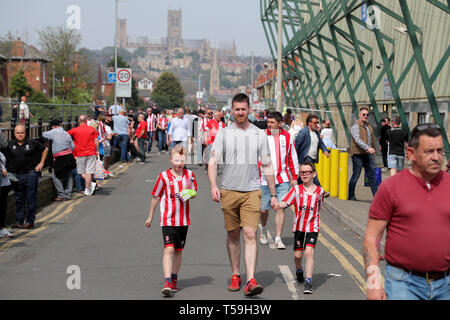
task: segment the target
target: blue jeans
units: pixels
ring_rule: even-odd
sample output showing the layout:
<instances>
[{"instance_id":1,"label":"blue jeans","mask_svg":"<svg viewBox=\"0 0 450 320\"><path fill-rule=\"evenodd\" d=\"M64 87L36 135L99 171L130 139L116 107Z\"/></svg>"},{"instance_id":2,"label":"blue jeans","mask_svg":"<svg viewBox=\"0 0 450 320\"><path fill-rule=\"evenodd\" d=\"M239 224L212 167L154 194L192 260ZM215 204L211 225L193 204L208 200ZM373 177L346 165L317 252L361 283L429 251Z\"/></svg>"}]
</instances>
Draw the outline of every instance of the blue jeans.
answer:
<instances>
[{"instance_id":1,"label":"blue jeans","mask_svg":"<svg viewBox=\"0 0 450 320\"><path fill-rule=\"evenodd\" d=\"M37 202L38 180L38 172L34 171L31 171L25 174L16 174L19 181L13 185L14 190L14 194L16 211L16 220L18 223L23 224L25 220L25 202L29 203L28 204L28 211L26 215L26 223L34 223L35 219L35 215L37 210Z\"/></svg>"},{"instance_id":2,"label":"blue jeans","mask_svg":"<svg viewBox=\"0 0 450 320\"><path fill-rule=\"evenodd\" d=\"M85 189L85 182L83 178L82 178L80 174L78 174L77 169L74 169L72 172L74 178L75 184L75 188L76 186L77 191L84 191Z\"/></svg>"},{"instance_id":3,"label":"blue jeans","mask_svg":"<svg viewBox=\"0 0 450 320\"><path fill-rule=\"evenodd\" d=\"M426 279L418 276L413 275L410 273L387 264L385 270L385 291L388 300L450 300L450 274L438 280L431 281L428 283Z\"/></svg>"},{"instance_id":4,"label":"blue jeans","mask_svg":"<svg viewBox=\"0 0 450 320\"><path fill-rule=\"evenodd\" d=\"M154 133L153 131L149 131L147 132L148 142L148 151L149 153L151 152L153 137Z\"/></svg>"},{"instance_id":5,"label":"blue jeans","mask_svg":"<svg viewBox=\"0 0 450 320\"><path fill-rule=\"evenodd\" d=\"M146 157L145 144L146 138L138 138L138 143L139 151L141 162L145 162Z\"/></svg>"},{"instance_id":6,"label":"blue jeans","mask_svg":"<svg viewBox=\"0 0 450 320\"><path fill-rule=\"evenodd\" d=\"M349 190L348 195L349 199L355 198L355 192L356 184L360 176L363 166L367 176L369 180L369 183L373 196L375 196L377 189L377 184L374 170L375 168L375 164L371 155L352 155L353 172L349 184Z\"/></svg>"},{"instance_id":7,"label":"blue jeans","mask_svg":"<svg viewBox=\"0 0 450 320\"><path fill-rule=\"evenodd\" d=\"M165 150L166 140L166 131L159 130L158 133L158 147L160 153L164 148Z\"/></svg>"},{"instance_id":8,"label":"blue jeans","mask_svg":"<svg viewBox=\"0 0 450 320\"><path fill-rule=\"evenodd\" d=\"M271 207L270 203L271 201L271 194L268 186L266 185L261 185L261 210L265 211L270 209ZM283 199L288 193L291 187L289 182L284 182L280 184L276 184L275 187L278 202L281 202Z\"/></svg>"},{"instance_id":9,"label":"blue jeans","mask_svg":"<svg viewBox=\"0 0 450 320\"><path fill-rule=\"evenodd\" d=\"M120 161L124 162L129 160L128 150L127 152L129 141L129 136L127 135L117 135L117 142L121 150Z\"/></svg>"}]
</instances>

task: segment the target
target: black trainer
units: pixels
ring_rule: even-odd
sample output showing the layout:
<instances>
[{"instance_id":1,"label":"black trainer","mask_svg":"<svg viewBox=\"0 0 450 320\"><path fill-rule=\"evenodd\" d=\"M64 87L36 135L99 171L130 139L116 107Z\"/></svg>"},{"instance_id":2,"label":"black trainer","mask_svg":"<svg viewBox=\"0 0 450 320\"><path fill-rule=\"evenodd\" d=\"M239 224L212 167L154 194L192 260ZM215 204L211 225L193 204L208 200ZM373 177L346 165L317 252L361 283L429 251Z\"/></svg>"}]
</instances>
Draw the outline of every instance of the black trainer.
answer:
<instances>
[{"instance_id":1,"label":"black trainer","mask_svg":"<svg viewBox=\"0 0 450 320\"><path fill-rule=\"evenodd\" d=\"M306 282L304 286L304 294L311 294L313 293L312 284L308 282Z\"/></svg>"},{"instance_id":2,"label":"black trainer","mask_svg":"<svg viewBox=\"0 0 450 320\"><path fill-rule=\"evenodd\" d=\"M296 278L298 283L303 285L305 282L304 273L303 275L303 270L299 271L296 271Z\"/></svg>"}]
</instances>

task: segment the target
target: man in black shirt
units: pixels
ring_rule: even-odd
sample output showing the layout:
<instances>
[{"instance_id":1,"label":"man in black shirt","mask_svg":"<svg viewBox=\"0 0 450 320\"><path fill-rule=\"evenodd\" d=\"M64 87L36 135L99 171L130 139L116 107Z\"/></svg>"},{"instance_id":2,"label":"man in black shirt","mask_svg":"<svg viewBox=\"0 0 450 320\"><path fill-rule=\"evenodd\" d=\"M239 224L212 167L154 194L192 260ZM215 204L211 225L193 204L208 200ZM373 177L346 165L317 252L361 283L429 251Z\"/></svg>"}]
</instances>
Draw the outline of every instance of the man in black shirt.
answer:
<instances>
[{"instance_id":1,"label":"man in black shirt","mask_svg":"<svg viewBox=\"0 0 450 320\"><path fill-rule=\"evenodd\" d=\"M388 153L387 157L388 167L391 173L391 176L395 175L398 171L402 170L404 165L405 159L405 155L404 151L406 144L408 141L408 134L400 127L401 121L400 117L396 116L393 121L393 127L387 132L388 148Z\"/></svg>"},{"instance_id":2,"label":"man in black shirt","mask_svg":"<svg viewBox=\"0 0 450 320\"><path fill-rule=\"evenodd\" d=\"M14 130L14 134L15 138L8 142L8 144L3 150L7 159L7 171L15 174L18 180L17 182L13 184L16 212L16 223L11 226L12 228L33 229L37 207L38 174L42 169L49 149L37 141L26 138L25 126L21 125L17 125ZM25 217L25 202L28 202L28 211L26 217L26 222L24 225Z\"/></svg>"},{"instance_id":3,"label":"man in black shirt","mask_svg":"<svg viewBox=\"0 0 450 320\"><path fill-rule=\"evenodd\" d=\"M257 113L257 117L256 121L253 122L254 125L263 130L267 129L267 120L265 120L265 118L264 111L259 111L258 115Z\"/></svg>"},{"instance_id":4,"label":"man in black shirt","mask_svg":"<svg viewBox=\"0 0 450 320\"><path fill-rule=\"evenodd\" d=\"M380 133L379 142L382 155L384 169L387 170L388 166L387 161L388 143L387 138L387 133L391 128L390 123L390 119L387 117L381 120L381 122L382 128L381 126Z\"/></svg>"}]
</instances>

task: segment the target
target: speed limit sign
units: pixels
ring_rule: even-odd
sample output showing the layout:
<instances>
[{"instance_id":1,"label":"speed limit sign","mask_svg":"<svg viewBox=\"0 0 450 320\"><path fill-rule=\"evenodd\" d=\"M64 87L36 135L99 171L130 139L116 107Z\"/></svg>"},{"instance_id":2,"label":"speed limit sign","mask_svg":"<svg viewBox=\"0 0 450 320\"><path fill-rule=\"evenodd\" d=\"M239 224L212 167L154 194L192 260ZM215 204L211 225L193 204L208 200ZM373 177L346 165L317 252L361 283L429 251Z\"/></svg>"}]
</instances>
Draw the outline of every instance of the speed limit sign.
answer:
<instances>
[{"instance_id":1,"label":"speed limit sign","mask_svg":"<svg viewBox=\"0 0 450 320\"><path fill-rule=\"evenodd\" d=\"M117 97L121 97L130 98L131 96L131 90L132 86L131 82L132 78L132 73L131 69L127 68L122 68L117 70L116 85L116 95Z\"/></svg>"}]
</instances>

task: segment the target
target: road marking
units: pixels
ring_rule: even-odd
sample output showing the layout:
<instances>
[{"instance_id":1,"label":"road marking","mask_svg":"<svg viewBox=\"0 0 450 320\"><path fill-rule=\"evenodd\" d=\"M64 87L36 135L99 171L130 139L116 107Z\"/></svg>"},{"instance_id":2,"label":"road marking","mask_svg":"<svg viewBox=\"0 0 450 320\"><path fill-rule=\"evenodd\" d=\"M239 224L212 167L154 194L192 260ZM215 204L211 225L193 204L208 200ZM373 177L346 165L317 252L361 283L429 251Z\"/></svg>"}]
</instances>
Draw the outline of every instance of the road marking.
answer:
<instances>
[{"instance_id":1,"label":"road marking","mask_svg":"<svg viewBox=\"0 0 450 320\"><path fill-rule=\"evenodd\" d=\"M364 263L362 255L357 251L350 245L345 241L342 239L327 226L323 223L321 223L320 226L322 230L326 232L326 233L343 247L347 252L351 254L360 265L364 268ZM381 274L381 283L384 283L384 278Z\"/></svg>"},{"instance_id":2,"label":"road marking","mask_svg":"<svg viewBox=\"0 0 450 320\"><path fill-rule=\"evenodd\" d=\"M267 234L268 242L270 249L276 249L276 247L273 239L269 230L267 230Z\"/></svg>"},{"instance_id":3,"label":"road marking","mask_svg":"<svg viewBox=\"0 0 450 320\"><path fill-rule=\"evenodd\" d=\"M37 228L30 231L26 230L20 230L18 234L15 234L21 236L4 243L4 245L0 246L0 255L6 252L6 250L15 244L21 242L30 236L38 233L46 229L50 224L55 222L61 219L68 214L73 211L74 206L79 204L89 197L80 196L75 200L69 203L63 203L59 205L49 214L35 221L37 222L43 222L41 226ZM129 163L119 170L114 171L115 176L124 171L134 163ZM60 211L65 205L69 205L64 212L60 213ZM57 214L57 216L51 220L49 219ZM104 185L108 183L108 181L104 181Z\"/></svg>"},{"instance_id":4,"label":"road marking","mask_svg":"<svg viewBox=\"0 0 450 320\"><path fill-rule=\"evenodd\" d=\"M346 258L336 247L326 240L326 238L322 236L318 238L319 242L321 242L329 251L332 254L336 257L339 262L347 272L348 273L353 277L356 283L363 293L366 293L365 288L365 281L361 275Z\"/></svg>"},{"instance_id":5,"label":"road marking","mask_svg":"<svg viewBox=\"0 0 450 320\"><path fill-rule=\"evenodd\" d=\"M21 237L10 241L0 248L0 254L2 254L9 248L15 244L21 242L25 239L32 235L36 234L46 229L50 224L55 222L59 220L71 212L72 212L74 206L80 203L84 200L84 198L80 198L69 205L69 207L63 212L51 220L46 222L43 224L38 228L32 230L25 234Z\"/></svg>"},{"instance_id":6,"label":"road marking","mask_svg":"<svg viewBox=\"0 0 450 320\"><path fill-rule=\"evenodd\" d=\"M295 285L296 281L292 273L287 265L279 265L279 268L285 282L287 286L289 291L291 292L293 301L294 300L298 300L300 299Z\"/></svg>"}]
</instances>

